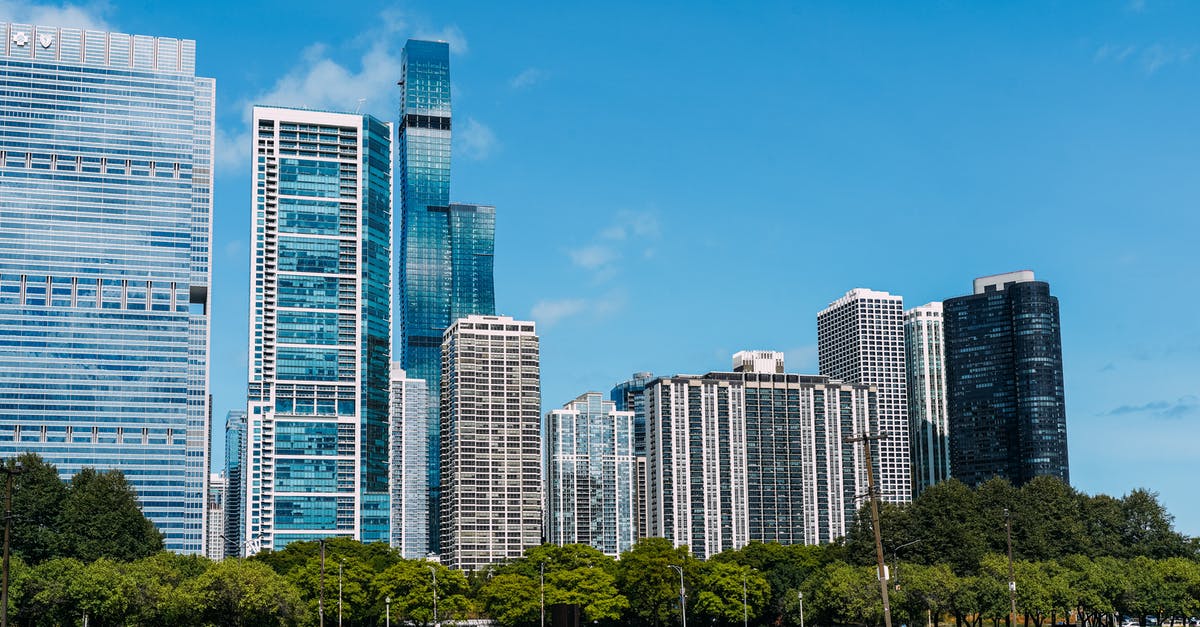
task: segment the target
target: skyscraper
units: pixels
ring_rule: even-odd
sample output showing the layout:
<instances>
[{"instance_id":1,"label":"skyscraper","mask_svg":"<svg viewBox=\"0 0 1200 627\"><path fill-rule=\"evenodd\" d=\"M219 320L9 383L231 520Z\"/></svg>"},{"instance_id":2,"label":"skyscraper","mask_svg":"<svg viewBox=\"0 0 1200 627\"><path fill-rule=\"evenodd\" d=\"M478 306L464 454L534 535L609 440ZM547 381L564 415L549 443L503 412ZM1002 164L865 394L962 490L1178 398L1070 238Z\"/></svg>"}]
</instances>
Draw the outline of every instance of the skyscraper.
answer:
<instances>
[{"instance_id":1,"label":"skyscraper","mask_svg":"<svg viewBox=\"0 0 1200 627\"><path fill-rule=\"evenodd\" d=\"M857 287L832 303L817 315L820 374L851 383L859 383L874 387L877 393L878 431L886 437L878 442L878 465L877 484L882 500L900 504L910 501L912 492L904 334L903 297Z\"/></svg>"},{"instance_id":2,"label":"skyscraper","mask_svg":"<svg viewBox=\"0 0 1200 627\"><path fill-rule=\"evenodd\" d=\"M250 364L248 415L249 448L246 538L276 550L296 540L343 536L369 541L389 540L388 443L390 327L391 125L372 116L256 106L252 115L255 144L253 204Z\"/></svg>"},{"instance_id":3,"label":"skyscraper","mask_svg":"<svg viewBox=\"0 0 1200 627\"><path fill-rule=\"evenodd\" d=\"M874 390L866 385L844 383L827 377L784 373L783 353L763 351L743 351L734 355L734 373L709 373L706 377L740 381L743 386L747 472L748 535L750 541L801 544L824 544L844 535L855 514L867 486L866 466L861 447L843 441L876 430Z\"/></svg>"},{"instance_id":4,"label":"skyscraper","mask_svg":"<svg viewBox=\"0 0 1200 627\"><path fill-rule=\"evenodd\" d=\"M206 509L207 525L207 536L205 554L210 560L221 560L226 556L225 549L225 544L222 538L227 513L226 504L228 486L225 476L219 473L210 473L208 484Z\"/></svg>"},{"instance_id":5,"label":"skyscraper","mask_svg":"<svg viewBox=\"0 0 1200 627\"><path fill-rule=\"evenodd\" d=\"M457 319L474 314L495 315L492 257L494 250L494 207L450 203L451 103L448 43L409 39L403 51L397 173L401 202L401 216L399 232L399 302L396 309L403 315L401 329L402 366L411 377L425 380L430 391L440 390L442 341L445 330ZM440 508L440 445L438 404L430 403L428 419L428 476L430 511L436 513ZM438 551L438 516L433 515L430 526L430 551Z\"/></svg>"},{"instance_id":6,"label":"skyscraper","mask_svg":"<svg viewBox=\"0 0 1200 627\"><path fill-rule=\"evenodd\" d=\"M709 376L682 375L655 379L646 387L647 449L647 500L648 536L668 538L677 546L687 545L695 555L703 559L729 549L739 548L749 542L744 401L744 386L739 377L733 379Z\"/></svg>"},{"instance_id":7,"label":"skyscraper","mask_svg":"<svg viewBox=\"0 0 1200 627\"><path fill-rule=\"evenodd\" d=\"M202 554L206 539L205 507L209 442L208 346L214 80L195 76L195 41L0 22L0 82L10 87L0 102L0 338L0 439L0 458L35 451L68 477L85 466L120 469L136 490L144 513L164 535L168 550Z\"/></svg>"},{"instance_id":8,"label":"skyscraper","mask_svg":"<svg viewBox=\"0 0 1200 627\"><path fill-rule=\"evenodd\" d=\"M444 335L441 397L443 502L442 509L441 561L450 567L468 571L520 557L525 549L542 543L543 504L540 399L539 344L534 323L505 317L472 315L454 322Z\"/></svg>"},{"instance_id":9,"label":"skyscraper","mask_svg":"<svg viewBox=\"0 0 1200 627\"><path fill-rule=\"evenodd\" d=\"M246 474L245 469L247 436L246 429L246 412L242 410L232 410L227 413L225 439L225 469L226 487L224 507L225 511L225 523L223 532L224 556L242 556L245 543L244 536L245 520Z\"/></svg>"},{"instance_id":10,"label":"skyscraper","mask_svg":"<svg viewBox=\"0 0 1200 627\"><path fill-rule=\"evenodd\" d=\"M1047 282L1036 281L1031 270L975 278L973 294L945 300L945 353L952 475L972 487L998 475L1019 486L1037 476L1048 475L1069 481L1065 402L1058 299L1051 295Z\"/></svg>"},{"instance_id":11,"label":"skyscraper","mask_svg":"<svg viewBox=\"0 0 1200 627\"><path fill-rule=\"evenodd\" d=\"M548 413L546 429L547 447L546 541L555 544L587 544L614 558L632 547L635 537L636 503L635 499L636 463L633 451L633 412L616 410L614 402L606 400L597 392L589 392Z\"/></svg>"},{"instance_id":12,"label":"skyscraper","mask_svg":"<svg viewBox=\"0 0 1200 627\"><path fill-rule=\"evenodd\" d=\"M946 403L945 353L944 346L943 311L942 302L933 302L905 311L905 342L913 491L914 499L925 489L950 477L949 432Z\"/></svg>"},{"instance_id":13,"label":"skyscraper","mask_svg":"<svg viewBox=\"0 0 1200 627\"><path fill-rule=\"evenodd\" d=\"M647 515L646 435L645 390L647 384L655 378L651 372L636 372L626 381L618 384L610 391L610 399L614 402L616 411L633 411L633 448L635 459L635 493L636 513L634 534L636 538L647 537L648 530Z\"/></svg>"},{"instance_id":14,"label":"skyscraper","mask_svg":"<svg viewBox=\"0 0 1200 627\"><path fill-rule=\"evenodd\" d=\"M399 551L402 557L410 559L425 558L428 554L429 523L427 458L428 406L430 401L425 381L409 378L398 362L393 362L391 371L390 444L389 466L391 503L391 532L390 545Z\"/></svg>"}]
</instances>

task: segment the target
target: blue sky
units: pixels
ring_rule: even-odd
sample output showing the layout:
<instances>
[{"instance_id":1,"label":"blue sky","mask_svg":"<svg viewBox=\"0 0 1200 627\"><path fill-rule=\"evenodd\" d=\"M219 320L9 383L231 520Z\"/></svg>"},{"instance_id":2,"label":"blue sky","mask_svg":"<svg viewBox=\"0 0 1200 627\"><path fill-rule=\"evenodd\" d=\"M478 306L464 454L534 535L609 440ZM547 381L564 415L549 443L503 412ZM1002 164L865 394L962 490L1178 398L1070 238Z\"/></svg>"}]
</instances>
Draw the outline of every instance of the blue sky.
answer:
<instances>
[{"instance_id":1,"label":"blue sky","mask_svg":"<svg viewBox=\"0 0 1200 627\"><path fill-rule=\"evenodd\" d=\"M244 403L250 182L246 130L251 103L302 105L395 117L400 48L410 35L451 41L455 116L452 198L497 206L497 305L501 313L537 320L542 338L544 406L547 411L590 389L604 391L637 369L665 374L729 368L729 354L744 348L785 350L791 371L816 372L815 313L850 288L867 287L902 294L908 307L967 293L975 276L1028 268L1050 284L1061 302L1072 480L1081 490L1119 495L1139 486L1158 491L1183 532L1200 536L1200 505L1193 479L1200 431L1200 115L1200 5L1183 1L839 3L535 3L121 2L67 5L0 0L0 13L18 21L106 26L119 31L197 39L199 74L217 77L219 129L214 252L213 390L218 433L224 413Z\"/></svg>"}]
</instances>

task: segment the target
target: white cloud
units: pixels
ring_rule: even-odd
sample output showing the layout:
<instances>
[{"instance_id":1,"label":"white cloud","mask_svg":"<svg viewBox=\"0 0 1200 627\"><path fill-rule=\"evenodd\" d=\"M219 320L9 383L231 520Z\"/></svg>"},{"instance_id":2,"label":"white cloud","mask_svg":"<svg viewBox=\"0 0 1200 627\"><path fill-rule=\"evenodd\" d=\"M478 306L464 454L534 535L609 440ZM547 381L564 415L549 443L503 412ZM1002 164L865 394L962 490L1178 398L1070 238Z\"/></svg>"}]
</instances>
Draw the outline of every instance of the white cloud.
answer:
<instances>
[{"instance_id":1,"label":"white cloud","mask_svg":"<svg viewBox=\"0 0 1200 627\"><path fill-rule=\"evenodd\" d=\"M89 2L80 4L62 3L37 3L26 0L0 0L0 15L10 22L38 25L100 30L112 30L111 26L104 17L110 8L107 2Z\"/></svg>"},{"instance_id":2,"label":"white cloud","mask_svg":"<svg viewBox=\"0 0 1200 627\"><path fill-rule=\"evenodd\" d=\"M457 149L458 154L468 159L475 160L484 160L498 147L498 141L493 131L486 125L473 118L468 117L463 127L455 131L452 136Z\"/></svg>"},{"instance_id":3,"label":"white cloud","mask_svg":"<svg viewBox=\"0 0 1200 627\"><path fill-rule=\"evenodd\" d=\"M1155 44L1145 49L1141 56L1142 65L1147 74L1153 74L1164 66L1174 63L1185 63L1191 60L1195 53L1195 47L1188 48Z\"/></svg>"},{"instance_id":4,"label":"white cloud","mask_svg":"<svg viewBox=\"0 0 1200 627\"><path fill-rule=\"evenodd\" d=\"M1099 47L1094 56L1094 60L1097 62L1108 60L1112 60L1119 63L1124 61L1137 50L1137 46L1131 45L1106 44Z\"/></svg>"},{"instance_id":5,"label":"white cloud","mask_svg":"<svg viewBox=\"0 0 1200 627\"><path fill-rule=\"evenodd\" d=\"M239 127L243 130L235 135L231 135L222 125L218 124L215 133L214 157L215 173L219 175L229 172L241 172L249 161L251 148L251 140L249 132L245 130L246 126L244 123Z\"/></svg>"},{"instance_id":6,"label":"white cloud","mask_svg":"<svg viewBox=\"0 0 1200 627\"><path fill-rule=\"evenodd\" d=\"M466 54L469 50L468 42L463 32L455 25L449 25L436 30L425 28L419 29L414 36L419 39L448 42L451 53L459 55Z\"/></svg>"},{"instance_id":7,"label":"white cloud","mask_svg":"<svg viewBox=\"0 0 1200 627\"><path fill-rule=\"evenodd\" d=\"M390 118L400 95L395 83L401 74L400 53L389 46L390 38L384 37L374 43L358 60L357 64L349 67L333 59L326 44L314 44L305 49L302 55L303 62L276 81L270 89L255 96L245 109L244 116L248 119L250 115L249 106L253 104L300 107L369 113L385 119Z\"/></svg>"},{"instance_id":8,"label":"white cloud","mask_svg":"<svg viewBox=\"0 0 1200 627\"><path fill-rule=\"evenodd\" d=\"M536 303L531 310L531 315L535 322L545 327L552 326L563 319L580 314L587 308L587 300L575 298L555 300L543 300Z\"/></svg>"},{"instance_id":9,"label":"white cloud","mask_svg":"<svg viewBox=\"0 0 1200 627\"><path fill-rule=\"evenodd\" d=\"M578 298L568 298L553 300L541 300L534 305L531 311L531 317L543 328L548 328L564 320L574 317L585 316L593 320L608 317L624 309L629 299L623 290L613 290L600 297L592 299Z\"/></svg>"},{"instance_id":10,"label":"white cloud","mask_svg":"<svg viewBox=\"0 0 1200 627\"><path fill-rule=\"evenodd\" d=\"M509 84L512 89L520 89L531 86L541 81L547 77L546 72L540 69L531 67L524 70L509 80Z\"/></svg>"},{"instance_id":11,"label":"white cloud","mask_svg":"<svg viewBox=\"0 0 1200 627\"><path fill-rule=\"evenodd\" d=\"M610 248L598 244L594 244L577 249L571 250L569 255L573 263L587 270L595 270L601 268L613 261L617 258L616 252Z\"/></svg>"}]
</instances>

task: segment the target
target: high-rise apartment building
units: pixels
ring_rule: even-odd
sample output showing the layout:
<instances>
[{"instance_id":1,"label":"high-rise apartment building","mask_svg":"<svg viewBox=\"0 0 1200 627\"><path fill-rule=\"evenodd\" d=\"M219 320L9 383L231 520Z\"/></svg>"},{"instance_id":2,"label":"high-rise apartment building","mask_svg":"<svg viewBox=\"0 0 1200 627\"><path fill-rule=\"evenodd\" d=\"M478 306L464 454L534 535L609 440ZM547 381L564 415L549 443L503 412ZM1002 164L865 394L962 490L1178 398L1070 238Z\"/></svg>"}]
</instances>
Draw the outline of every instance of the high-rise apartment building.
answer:
<instances>
[{"instance_id":1,"label":"high-rise apartment building","mask_svg":"<svg viewBox=\"0 0 1200 627\"><path fill-rule=\"evenodd\" d=\"M391 370L390 409L390 449L389 461L391 508L391 532L390 543L405 559L419 559L428 556L429 527L427 458L428 406L430 401L425 381L409 378L398 362L393 362Z\"/></svg>"},{"instance_id":2,"label":"high-rise apartment building","mask_svg":"<svg viewBox=\"0 0 1200 627\"><path fill-rule=\"evenodd\" d=\"M205 549L209 435L208 358L214 80L195 75L195 41L0 22L0 84L8 85L0 109L0 338L0 458L33 451L57 466L65 479L86 466L121 470L137 492L142 511L164 535L167 549L200 555Z\"/></svg>"},{"instance_id":3,"label":"high-rise apartment building","mask_svg":"<svg viewBox=\"0 0 1200 627\"><path fill-rule=\"evenodd\" d=\"M731 380L708 376L680 375L655 379L646 387L647 451L647 502L648 536L668 538L677 546L687 545L695 555L703 559L729 549L739 548L749 541L749 524L744 404L744 387L740 379Z\"/></svg>"},{"instance_id":4,"label":"high-rise apartment building","mask_svg":"<svg viewBox=\"0 0 1200 627\"><path fill-rule=\"evenodd\" d=\"M401 208L398 244L399 300L396 307L401 316L401 362L410 377L426 380L429 391L440 390L442 341L445 330L457 319L474 314L495 315L493 267L495 215L493 207L450 203L451 109L451 86L449 74L449 45L444 42L409 40L403 50L397 176ZM428 419L428 476L430 512L440 510L440 444L438 404L430 403ZM438 517L433 515L430 526L430 551L438 550Z\"/></svg>"},{"instance_id":5,"label":"high-rise apartment building","mask_svg":"<svg viewBox=\"0 0 1200 627\"><path fill-rule=\"evenodd\" d=\"M950 477L949 435L946 399L945 353L944 346L943 311L942 302L933 302L905 311L905 340L913 493L914 498L927 488Z\"/></svg>"},{"instance_id":6,"label":"high-rise apartment building","mask_svg":"<svg viewBox=\"0 0 1200 627\"><path fill-rule=\"evenodd\" d=\"M442 507L441 561L451 568L470 570L520 557L525 549L542 543L543 506L540 401L539 343L534 323L505 317L473 315L455 321L444 334L441 393L443 502Z\"/></svg>"},{"instance_id":7,"label":"high-rise apartment building","mask_svg":"<svg viewBox=\"0 0 1200 627\"><path fill-rule=\"evenodd\" d=\"M222 537L227 515L226 502L228 494L228 485L225 477L219 473L210 473L207 491L206 513L207 521L207 536L205 554L210 560L222 560L226 555L224 541Z\"/></svg>"},{"instance_id":8,"label":"high-rise apartment building","mask_svg":"<svg viewBox=\"0 0 1200 627\"><path fill-rule=\"evenodd\" d=\"M637 463L633 450L633 412L616 410L614 402L604 399L599 392L589 392L548 413L546 428L546 483L546 540L555 544L587 544L614 558L631 548L635 538Z\"/></svg>"},{"instance_id":9,"label":"high-rise apartment building","mask_svg":"<svg viewBox=\"0 0 1200 627\"><path fill-rule=\"evenodd\" d=\"M224 503L225 517L223 532L224 556L242 556L245 543L243 536L245 527L246 464L247 424L245 410L232 410L227 413L225 437L225 471L226 487Z\"/></svg>"},{"instance_id":10,"label":"high-rise apartment building","mask_svg":"<svg viewBox=\"0 0 1200 627\"><path fill-rule=\"evenodd\" d=\"M975 279L973 294L944 301L946 374L952 475L969 485L975 486L993 477L1002 477L1019 486L1037 476L1048 475L1069 481L1062 355L1058 299L1050 294L1049 284L1035 279L1032 271L1020 271Z\"/></svg>"},{"instance_id":11,"label":"high-rise apartment building","mask_svg":"<svg viewBox=\"0 0 1200 627\"><path fill-rule=\"evenodd\" d=\"M253 242L250 329L246 538L276 550L293 541L342 536L368 541L389 540L388 444L391 258L391 125L369 116L284 108L254 107L252 129L254 139Z\"/></svg>"},{"instance_id":12,"label":"high-rise apartment building","mask_svg":"<svg viewBox=\"0 0 1200 627\"><path fill-rule=\"evenodd\" d=\"M636 538L647 537L648 529L647 514L646 435L645 390L648 383L655 378L651 372L636 372L626 381L618 384L610 391L610 399L614 402L616 411L633 411L633 448L635 459L635 496L636 512L634 533Z\"/></svg>"},{"instance_id":13,"label":"high-rise apartment building","mask_svg":"<svg viewBox=\"0 0 1200 627\"><path fill-rule=\"evenodd\" d=\"M852 290L818 313L817 319L820 374L850 383L858 383L874 387L877 392L878 431L885 438L878 441L878 465L877 484L882 500L900 504L910 501L912 492L904 334L904 317L902 297L884 292L858 288Z\"/></svg>"},{"instance_id":14,"label":"high-rise apartment building","mask_svg":"<svg viewBox=\"0 0 1200 627\"><path fill-rule=\"evenodd\" d=\"M866 462L861 447L844 441L876 430L874 390L866 385L845 383L825 377L784 373L783 353L755 351L756 357L747 360L748 352L734 354L734 373L710 373L705 377L739 381L743 386L747 472L748 533L750 541L790 544L820 544L844 536L867 489Z\"/></svg>"}]
</instances>

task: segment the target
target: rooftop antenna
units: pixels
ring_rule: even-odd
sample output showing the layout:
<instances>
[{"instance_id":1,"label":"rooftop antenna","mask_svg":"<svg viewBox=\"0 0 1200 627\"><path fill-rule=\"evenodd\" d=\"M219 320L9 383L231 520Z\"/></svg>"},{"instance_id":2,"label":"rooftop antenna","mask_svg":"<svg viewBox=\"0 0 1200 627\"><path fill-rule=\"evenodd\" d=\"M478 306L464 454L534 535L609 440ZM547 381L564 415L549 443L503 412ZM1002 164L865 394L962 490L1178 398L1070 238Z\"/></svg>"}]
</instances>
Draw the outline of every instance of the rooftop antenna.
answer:
<instances>
[{"instance_id":1,"label":"rooftop antenna","mask_svg":"<svg viewBox=\"0 0 1200 627\"><path fill-rule=\"evenodd\" d=\"M366 98L358 98L357 100L357 104L355 112L356 114L360 113L360 110L362 105L366 100Z\"/></svg>"}]
</instances>

